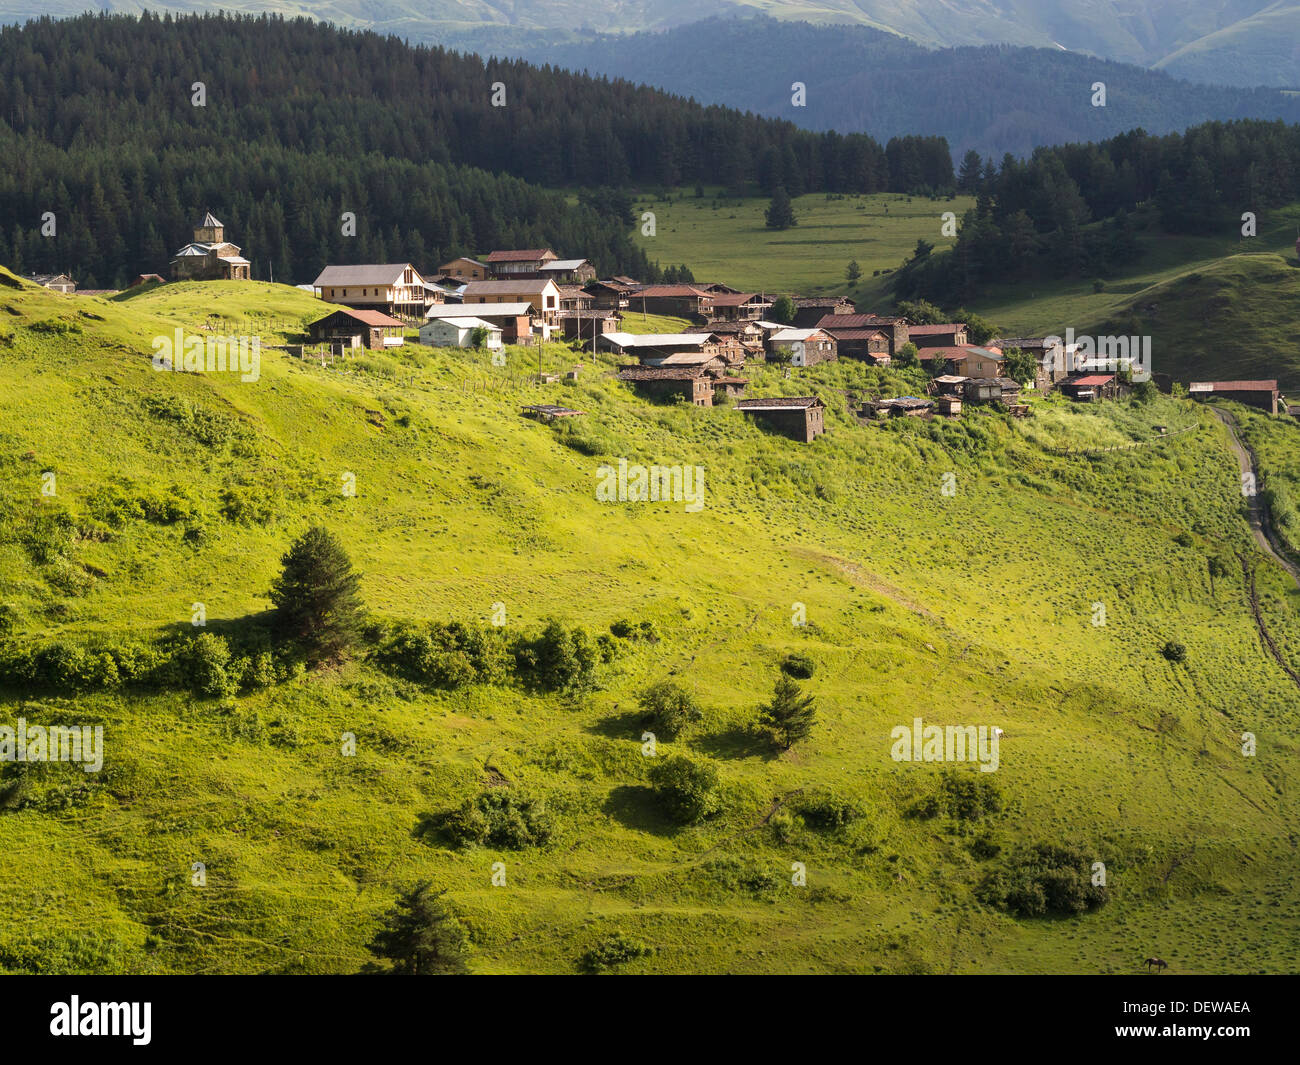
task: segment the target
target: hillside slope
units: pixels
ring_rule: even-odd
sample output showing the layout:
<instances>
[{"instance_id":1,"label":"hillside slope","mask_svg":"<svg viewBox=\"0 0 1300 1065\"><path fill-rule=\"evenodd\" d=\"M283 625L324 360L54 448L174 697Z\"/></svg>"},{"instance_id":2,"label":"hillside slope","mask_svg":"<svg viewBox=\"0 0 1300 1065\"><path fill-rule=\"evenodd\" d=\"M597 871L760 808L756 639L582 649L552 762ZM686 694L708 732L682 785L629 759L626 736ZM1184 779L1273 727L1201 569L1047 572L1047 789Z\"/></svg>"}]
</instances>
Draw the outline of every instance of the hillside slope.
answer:
<instances>
[{"instance_id":1,"label":"hillside slope","mask_svg":"<svg viewBox=\"0 0 1300 1065\"><path fill-rule=\"evenodd\" d=\"M513 351L505 369L467 352L406 351L323 367L265 349L259 380L154 371L151 338L204 325L211 310L247 323L282 299L269 288L212 282L203 301L62 297L0 275L0 593L9 646L146 643L189 626L194 602L206 603L209 632L233 633L263 612L281 552L308 523L325 522L352 552L369 608L388 617L484 622L502 604L509 631L532 630L547 615L600 632L619 618L652 622L659 642L622 640L589 693L545 694L511 680L447 688L411 682L360 659L217 700L170 690L4 690L4 720L103 722L107 752L101 775L57 764L32 775L22 802L0 804L0 886L13 916L0 927L0 971L353 972L369 959L364 945L401 886L429 877L470 925L476 971L573 971L584 952L619 930L655 948L628 971L1131 972L1153 952L1184 971L1293 971L1300 934L1294 836L1299 692L1261 648L1234 552L1256 567L1267 619L1294 663L1300 663L1296 594L1249 545L1232 458L1209 412L1173 399L1081 410L1044 402L1026 422L974 410L959 423L859 425L846 412L845 395L917 388L917 382L842 363L788 379L763 365L747 369L755 394L814 390L828 401L828 435L807 447L757 430L733 410L647 404L611 377L611 363L585 356L577 384L536 389L524 382L537 354ZM713 760L721 776L721 811L693 828L666 822L648 789L637 693L667 676L696 693L705 719L665 748ZM1022 844L1067 843L1107 864L1111 902L1071 921L1015 918L977 899L975 888ZM892 761L889 730L914 719L1004 727L996 810L974 820L916 815L942 793L937 766ZM557 827L542 848L455 847L419 832L421 818L501 784L546 799ZM820 719L809 740L782 754L750 731L788 653L810 655ZM703 465L706 505L601 503L594 490L600 463ZM863 814L841 829L822 828L803 804L820 792L857 804ZM519 418L521 402L566 402L588 412L566 429ZM1055 448L1151 445L1084 458ZM1154 443L1153 422L1198 429ZM567 369L573 357L551 347L544 365ZM1255 758L1239 752L1245 730L1261 737ZM1168 640L1186 647L1182 665L1160 655ZM791 886L792 862L807 866L807 887Z\"/></svg>"}]
</instances>

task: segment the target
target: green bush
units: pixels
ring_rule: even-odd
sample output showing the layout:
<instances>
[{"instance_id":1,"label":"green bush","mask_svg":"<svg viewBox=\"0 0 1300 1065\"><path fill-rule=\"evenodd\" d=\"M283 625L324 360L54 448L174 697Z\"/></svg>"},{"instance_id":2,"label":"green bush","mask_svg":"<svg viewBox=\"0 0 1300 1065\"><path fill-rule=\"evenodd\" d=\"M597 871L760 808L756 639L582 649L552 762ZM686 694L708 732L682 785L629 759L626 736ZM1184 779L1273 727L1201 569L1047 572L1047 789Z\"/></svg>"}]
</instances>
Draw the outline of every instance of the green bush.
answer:
<instances>
[{"instance_id":1,"label":"green bush","mask_svg":"<svg viewBox=\"0 0 1300 1065\"><path fill-rule=\"evenodd\" d=\"M697 823L717 811L720 805L717 769L708 761L695 761L683 755L673 755L656 762L649 771L650 783L660 804L671 819L683 824Z\"/></svg>"},{"instance_id":2,"label":"green bush","mask_svg":"<svg viewBox=\"0 0 1300 1065\"><path fill-rule=\"evenodd\" d=\"M643 941L628 936L620 931L616 931L585 952L579 962L581 970L594 974L640 958L653 954L653 948L648 947Z\"/></svg>"},{"instance_id":3,"label":"green bush","mask_svg":"<svg viewBox=\"0 0 1300 1065\"><path fill-rule=\"evenodd\" d=\"M520 640L515 646L516 667L541 688L548 691L584 690L592 686L596 667L600 659L600 653L596 644L582 628L567 629L558 619L547 619L541 633L536 638Z\"/></svg>"},{"instance_id":4,"label":"green bush","mask_svg":"<svg viewBox=\"0 0 1300 1065\"><path fill-rule=\"evenodd\" d=\"M548 841L553 831L553 822L543 800L521 796L505 788L493 788L467 800L457 809L430 819L431 827L443 834L456 846L478 844L513 849L541 845Z\"/></svg>"},{"instance_id":5,"label":"green bush","mask_svg":"<svg viewBox=\"0 0 1300 1065\"><path fill-rule=\"evenodd\" d=\"M373 655L374 660L385 669L411 680L437 688L452 689L475 683L500 683L509 675L511 663L506 637L502 629L467 625L460 622L436 623L400 623L379 635L379 645Z\"/></svg>"},{"instance_id":6,"label":"green bush","mask_svg":"<svg viewBox=\"0 0 1300 1065\"><path fill-rule=\"evenodd\" d=\"M1171 640L1165 643L1161 650L1161 654L1169 661L1173 663L1183 663L1186 659L1187 655L1185 646L1178 642Z\"/></svg>"},{"instance_id":7,"label":"green bush","mask_svg":"<svg viewBox=\"0 0 1300 1065\"><path fill-rule=\"evenodd\" d=\"M1099 908L1109 900L1107 888L1092 884L1091 858L1076 847L1040 843L1017 851L1002 867L987 875L977 890L977 896L982 902L1021 917L1038 917L1050 914L1071 916Z\"/></svg>"},{"instance_id":8,"label":"green bush","mask_svg":"<svg viewBox=\"0 0 1300 1065\"><path fill-rule=\"evenodd\" d=\"M182 659L182 667L190 687L196 695L212 698L220 698L232 695L237 691L241 677L233 672L231 653L224 637L204 632L192 639Z\"/></svg>"},{"instance_id":9,"label":"green bush","mask_svg":"<svg viewBox=\"0 0 1300 1065\"><path fill-rule=\"evenodd\" d=\"M674 739L687 727L702 720L703 714L693 696L675 682L665 680L656 683L643 690L638 701L644 713L643 723L658 736L668 739Z\"/></svg>"},{"instance_id":10,"label":"green bush","mask_svg":"<svg viewBox=\"0 0 1300 1065\"><path fill-rule=\"evenodd\" d=\"M800 816L807 825L816 829L832 830L845 827L863 816L864 811L856 800L842 797L829 792L821 792L804 797L798 804L796 808Z\"/></svg>"},{"instance_id":11,"label":"green bush","mask_svg":"<svg viewBox=\"0 0 1300 1065\"><path fill-rule=\"evenodd\" d=\"M782 661L781 669L790 676L799 679L807 679L813 676L815 669L815 663L810 656L800 653L791 653Z\"/></svg>"}]
</instances>

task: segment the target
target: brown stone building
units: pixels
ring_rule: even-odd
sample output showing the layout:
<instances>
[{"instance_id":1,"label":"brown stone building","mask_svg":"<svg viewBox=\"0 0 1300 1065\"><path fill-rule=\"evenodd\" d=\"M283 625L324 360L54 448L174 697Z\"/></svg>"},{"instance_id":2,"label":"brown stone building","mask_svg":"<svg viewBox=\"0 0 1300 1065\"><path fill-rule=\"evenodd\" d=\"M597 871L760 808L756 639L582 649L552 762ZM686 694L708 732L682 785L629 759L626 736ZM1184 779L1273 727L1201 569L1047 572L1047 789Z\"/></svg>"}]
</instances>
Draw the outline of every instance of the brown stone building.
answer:
<instances>
[{"instance_id":1,"label":"brown stone building","mask_svg":"<svg viewBox=\"0 0 1300 1065\"><path fill-rule=\"evenodd\" d=\"M856 315L856 307L852 301L844 297L805 297L792 299L797 311L791 326L797 328L807 328L817 326L825 316Z\"/></svg>"},{"instance_id":2,"label":"brown stone building","mask_svg":"<svg viewBox=\"0 0 1300 1065\"><path fill-rule=\"evenodd\" d=\"M194 230L194 240L180 249L172 259L170 265L173 280L226 280L249 279L251 263L240 255L241 248L225 240L224 225L208 211Z\"/></svg>"},{"instance_id":3,"label":"brown stone building","mask_svg":"<svg viewBox=\"0 0 1300 1065\"><path fill-rule=\"evenodd\" d=\"M308 333L314 343L342 344L346 347L363 347L374 351L404 344L403 335L404 323L383 313L373 310L339 309L308 325Z\"/></svg>"},{"instance_id":4,"label":"brown stone building","mask_svg":"<svg viewBox=\"0 0 1300 1065\"><path fill-rule=\"evenodd\" d=\"M759 423L774 431L803 442L811 442L815 437L824 433L824 404L818 397L770 397L761 399L738 400L735 405L737 410L753 418Z\"/></svg>"}]
</instances>

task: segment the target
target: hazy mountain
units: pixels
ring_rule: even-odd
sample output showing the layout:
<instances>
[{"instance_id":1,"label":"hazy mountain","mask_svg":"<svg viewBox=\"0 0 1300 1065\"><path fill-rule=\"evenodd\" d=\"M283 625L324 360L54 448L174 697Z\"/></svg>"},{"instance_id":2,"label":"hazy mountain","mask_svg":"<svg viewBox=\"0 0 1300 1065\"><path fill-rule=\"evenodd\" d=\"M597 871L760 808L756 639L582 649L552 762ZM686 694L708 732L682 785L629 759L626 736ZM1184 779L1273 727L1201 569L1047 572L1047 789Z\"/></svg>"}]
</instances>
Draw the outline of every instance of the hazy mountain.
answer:
<instances>
[{"instance_id":1,"label":"hazy mountain","mask_svg":"<svg viewBox=\"0 0 1300 1065\"><path fill-rule=\"evenodd\" d=\"M805 0L397 0L166 0L142 3L131 0L0 0L0 22L47 15L59 17L95 10L137 13L141 10L263 12L298 15L399 34L415 41L450 43L477 50L492 44L519 47L538 43L538 30L549 40L592 31L619 33L669 28L721 14L764 13L780 19L868 26L935 47L1004 43L1069 50L1160 69L1187 79L1234 85L1300 86L1300 0Z\"/></svg>"}]
</instances>

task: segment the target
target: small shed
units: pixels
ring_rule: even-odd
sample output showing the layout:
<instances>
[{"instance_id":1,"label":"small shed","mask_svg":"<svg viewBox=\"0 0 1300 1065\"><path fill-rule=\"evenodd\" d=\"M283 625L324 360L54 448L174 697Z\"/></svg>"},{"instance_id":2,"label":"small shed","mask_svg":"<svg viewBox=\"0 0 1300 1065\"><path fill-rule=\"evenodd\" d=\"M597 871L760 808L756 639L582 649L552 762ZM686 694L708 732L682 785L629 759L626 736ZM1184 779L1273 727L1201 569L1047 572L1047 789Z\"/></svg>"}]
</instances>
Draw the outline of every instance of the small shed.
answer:
<instances>
[{"instance_id":1,"label":"small shed","mask_svg":"<svg viewBox=\"0 0 1300 1065\"><path fill-rule=\"evenodd\" d=\"M817 436L825 433L824 418L825 404L817 397L771 397L760 399L738 400L735 408L775 431L799 441L810 443Z\"/></svg>"},{"instance_id":2,"label":"small shed","mask_svg":"<svg viewBox=\"0 0 1300 1065\"><path fill-rule=\"evenodd\" d=\"M557 405L541 404L523 405L522 412L524 416L547 422L551 422L557 419L583 415L587 412Z\"/></svg>"}]
</instances>

